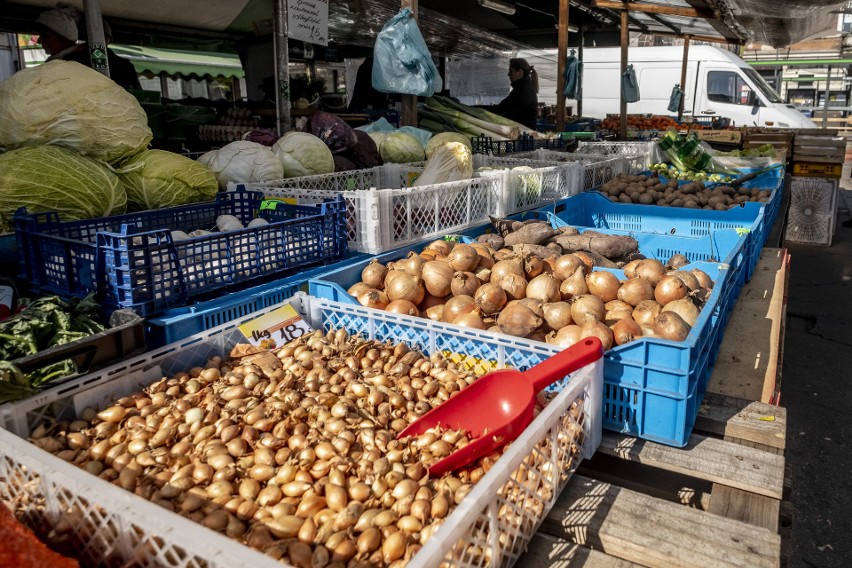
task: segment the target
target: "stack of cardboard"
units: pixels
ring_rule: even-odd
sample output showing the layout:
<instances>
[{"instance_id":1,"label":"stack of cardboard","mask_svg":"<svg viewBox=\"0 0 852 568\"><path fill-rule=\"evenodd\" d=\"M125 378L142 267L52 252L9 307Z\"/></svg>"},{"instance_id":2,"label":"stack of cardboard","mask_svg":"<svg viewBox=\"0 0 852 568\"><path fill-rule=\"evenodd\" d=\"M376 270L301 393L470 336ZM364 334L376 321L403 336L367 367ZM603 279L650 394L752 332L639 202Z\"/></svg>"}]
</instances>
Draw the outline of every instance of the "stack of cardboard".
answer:
<instances>
[{"instance_id":1,"label":"stack of cardboard","mask_svg":"<svg viewBox=\"0 0 852 568\"><path fill-rule=\"evenodd\" d=\"M794 176L801 176L837 179L841 177L842 166L845 160L846 146L846 139L836 136L836 130L804 129L798 132L795 137L792 156Z\"/></svg>"}]
</instances>

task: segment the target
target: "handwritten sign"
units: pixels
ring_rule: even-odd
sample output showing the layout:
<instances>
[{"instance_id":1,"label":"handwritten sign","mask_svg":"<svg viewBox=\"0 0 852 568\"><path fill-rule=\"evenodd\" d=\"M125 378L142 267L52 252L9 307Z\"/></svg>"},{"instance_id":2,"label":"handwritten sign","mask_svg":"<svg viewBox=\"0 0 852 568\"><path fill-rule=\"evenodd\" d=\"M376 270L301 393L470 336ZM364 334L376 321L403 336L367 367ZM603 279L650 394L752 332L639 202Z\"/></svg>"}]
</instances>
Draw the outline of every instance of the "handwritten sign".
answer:
<instances>
[{"instance_id":1,"label":"handwritten sign","mask_svg":"<svg viewBox=\"0 0 852 568\"><path fill-rule=\"evenodd\" d=\"M324 46L328 45L328 0L288 0L288 29L290 38Z\"/></svg>"},{"instance_id":2,"label":"handwritten sign","mask_svg":"<svg viewBox=\"0 0 852 568\"><path fill-rule=\"evenodd\" d=\"M239 326L239 330L251 344L263 348L272 348L284 345L290 341L311 332L312 328L304 321L291 305L284 306Z\"/></svg>"}]
</instances>

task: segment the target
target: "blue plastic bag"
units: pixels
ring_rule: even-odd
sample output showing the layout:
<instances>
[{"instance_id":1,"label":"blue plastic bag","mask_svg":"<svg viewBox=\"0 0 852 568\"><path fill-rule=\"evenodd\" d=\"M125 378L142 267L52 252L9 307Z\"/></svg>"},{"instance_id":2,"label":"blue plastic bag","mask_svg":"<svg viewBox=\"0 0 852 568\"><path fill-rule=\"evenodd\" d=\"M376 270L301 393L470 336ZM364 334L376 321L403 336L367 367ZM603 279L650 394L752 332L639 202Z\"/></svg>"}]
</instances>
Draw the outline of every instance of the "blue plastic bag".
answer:
<instances>
[{"instance_id":1,"label":"blue plastic bag","mask_svg":"<svg viewBox=\"0 0 852 568\"><path fill-rule=\"evenodd\" d=\"M679 84L675 84L672 91L667 109L670 112L676 113L679 112L681 101L683 96L683 92Z\"/></svg>"},{"instance_id":2,"label":"blue plastic bag","mask_svg":"<svg viewBox=\"0 0 852 568\"><path fill-rule=\"evenodd\" d=\"M622 74L621 83L622 92L627 103L634 103L640 100L638 84L634 69L632 65L628 65L624 73Z\"/></svg>"},{"instance_id":3,"label":"blue plastic bag","mask_svg":"<svg viewBox=\"0 0 852 568\"><path fill-rule=\"evenodd\" d=\"M377 36L374 49L374 63L372 73L372 86L380 92L408 94L427 97L442 89L442 80L410 9L404 8L387 22Z\"/></svg>"}]
</instances>

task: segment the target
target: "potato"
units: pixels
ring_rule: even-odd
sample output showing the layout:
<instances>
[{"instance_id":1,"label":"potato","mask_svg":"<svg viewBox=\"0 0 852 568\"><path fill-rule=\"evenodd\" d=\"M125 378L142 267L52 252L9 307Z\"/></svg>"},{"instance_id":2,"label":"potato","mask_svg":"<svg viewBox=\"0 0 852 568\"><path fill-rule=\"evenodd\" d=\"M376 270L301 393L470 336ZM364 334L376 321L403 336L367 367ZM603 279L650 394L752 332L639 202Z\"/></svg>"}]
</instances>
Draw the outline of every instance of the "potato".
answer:
<instances>
[{"instance_id":1,"label":"potato","mask_svg":"<svg viewBox=\"0 0 852 568\"><path fill-rule=\"evenodd\" d=\"M682 207L684 204L684 200L681 198L675 198L670 204L674 207Z\"/></svg>"}]
</instances>

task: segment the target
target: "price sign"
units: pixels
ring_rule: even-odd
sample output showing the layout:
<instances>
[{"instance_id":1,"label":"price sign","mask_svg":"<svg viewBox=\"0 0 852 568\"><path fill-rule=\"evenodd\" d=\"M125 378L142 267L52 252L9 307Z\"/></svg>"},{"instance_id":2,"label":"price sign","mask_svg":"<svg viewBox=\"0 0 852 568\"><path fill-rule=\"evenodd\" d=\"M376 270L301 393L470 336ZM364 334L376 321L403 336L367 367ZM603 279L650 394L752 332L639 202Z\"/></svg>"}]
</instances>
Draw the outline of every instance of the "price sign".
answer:
<instances>
[{"instance_id":1,"label":"price sign","mask_svg":"<svg viewBox=\"0 0 852 568\"><path fill-rule=\"evenodd\" d=\"M290 38L324 46L328 45L328 0L288 0L288 30Z\"/></svg>"},{"instance_id":2,"label":"price sign","mask_svg":"<svg viewBox=\"0 0 852 568\"><path fill-rule=\"evenodd\" d=\"M238 327L241 332L251 344L263 348L273 348L285 344L314 330L305 322L292 306L286 305Z\"/></svg>"}]
</instances>

